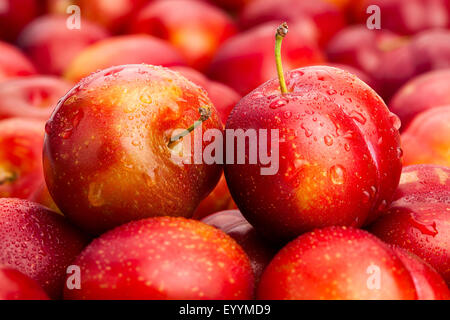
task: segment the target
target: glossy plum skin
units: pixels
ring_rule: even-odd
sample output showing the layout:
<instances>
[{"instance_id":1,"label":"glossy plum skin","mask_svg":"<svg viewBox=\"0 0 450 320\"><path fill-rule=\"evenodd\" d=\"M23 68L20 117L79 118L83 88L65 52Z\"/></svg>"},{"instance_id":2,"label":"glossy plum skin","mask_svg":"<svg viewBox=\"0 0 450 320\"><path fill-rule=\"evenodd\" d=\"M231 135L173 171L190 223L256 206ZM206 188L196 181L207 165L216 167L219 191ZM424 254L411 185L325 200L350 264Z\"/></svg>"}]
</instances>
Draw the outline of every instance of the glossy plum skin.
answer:
<instances>
[{"instance_id":1,"label":"glossy plum skin","mask_svg":"<svg viewBox=\"0 0 450 320\"><path fill-rule=\"evenodd\" d=\"M108 32L101 27L87 20L82 21L82 25L80 29L69 29L66 24L68 19L66 15L45 15L36 19L25 27L19 36L17 42L34 64L41 74L61 75L68 64L86 47L100 40L104 39L108 36Z\"/></svg>"},{"instance_id":2,"label":"glossy plum skin","mask_svg":"<svg viewBox=\"0 0 450 320\"><path fill-rule=\"evenodd\" d=\"M0 81L10 78L27 76L36 74L35 68L31 62L20 50L13 46L7 43L0 41Z\"/></svg>"},{"instance_id":3,"label":"glossy plum skin","mask_svg":"<svg viewBox=\"0 0 450 320\"><path fill-rule=\"evenodd\" d=\"M40 119L45 121L49 118L59 98L69 91L72 86L70 83L56 77L44 76L31 76L21 78L13 79L0 83L0 119L13 118L11 117L33 118Z\"/></svg>"},{"instance_id":4,"label":"glossy plum skin","mask_svg":"<svg viewBox=\"0 0 450 320\"><path fill-rule=\"evenodd\" d=\"M379 6L382 18L381 24L381 28L391 30L400 34L411 35L424 30L434 28L445 28L450 27L450 2L447 0L361 0L353 6L354 16L358 22L365 23L369 16L366 12L368 5L375 5Z\"/></svg>"},{"instance_id":5,"label":"glossy plum skin","mask_svg":"<svg viewBox=\"0 0 450 320\"><path fill-rule=\"evenodd\" d=\"M381 217L370 227L370 231L386 242L403 248L413 253L435 268L449 285L450 281L450 238L448 209L450 205L449 189L450 185L450 169L442 166L428 165L405 166L402 173L400 184L393 201L387 213Z\"/></svg>"},{"instance_id":6,"label":"glossy plum skin","mask_svg":"<svg viewBox=\"0 0 450 320\"><path fill-rule=\"evenodd\" d=\"M47 300L49 299L47 295L39 285L33 280L16 270L8 267L0 266L0 300Z\"/></svg>"},{"instance_id":7,"label":"glossy plum skin","mask_svg":"<svg viewBox=\"0 0 450 320\"><path fill-rule=\"evenodd\" d=\"M403 165L424 164L435 164L450 167L450 105L433 108L420 113L415 117L406 131L401 135L402 147L404 154Z\"/></svg>"},{"instance_id":8,"label":"glossy plum skin","mask_svg":"<svg viewBox=\"0 0 450 320\"><path fill-rule=\"evenodd\" d=\"M222 123L225 124L228 117L234 107L241 98L241 95L231 88L223 84L209 79L201 73L195 70L188 67L182 66L177 66L169 68L178 72L189 80L200 86L206 90L210 99L213 103L217 110L221 119Z\"/></svg>"},{"instance_id":9,"label":"glossy plum skin","mask_svg":"<svg viewBox=\"0 0 450 320\"><path fill-rule=\"evenodd\" d=\"M272 23L268 23L239 34L225 42L223 46L219 49L214 59L208 72L209 77L220 82L224 83L243 95L247 94L254 89L266 81L276 76L276 66L274 60L274 32L276 25ZM323 56L316 42L309 33L310 29L302 24L291 24L289 27L289 36L283 41L283 62L286 68L290 69L323 62Z\"/></svg>"},{"instance_id":10,"label":"glossy plum skin","mask_svg":"<svg viewBox=\"0 0 450 320\"><path fill-rule=\"evenodd\" d=\"M268 165L256 164L226 164L224 170L229 189L239 209L255 228L270 238L289 240L306 231L331 225L345 225L359 227L373 220L390 202L398 183L401 171L401 151L399 143L398 118L389 112L382 100L371 88L354 76L342 70L324 66L313 66L290 71L285 74L288 94L280 94L278 79L270 80L242 99L233 110L226 124L226 129L275 129L279 130L279 170L273 175L261 175L261 168Z\"/></svg>"},{"instance_id":11,"label":"glossy plum skin","mask_svg":"<svg viewBox=\"0 0 450 320\"><path fill-rule=\"evenodd\" d=\"M311 20L316 24L319 31L320 43L325 44L332 36L335 33L344 27L346 23L344 13L337 6L329 1L319 0L312 1L308 0L255 0L243 9L239 17L240 25L244 28L250 28L259 24L275 20L278 24L284 21L292 23L302 20Z\"/></svg>"},{"instance_id":12,"label":"glossy plum skin","mask_svg":"<svg viewBox=\"0 0 450 320\"><path fill-rule=\"evenodd\" d=\"M401 248L397 247L393 247L392 249L409 271L415 285L418 300L450 300L450 292L443 278L429 265L416 256Z\"/></svg>"},{"instance_id":13,"label":"glossy plum skin","mask_svg":"<svg viewBox=\"0 0 450 320\"><path fill-rule=\"evenodd\" d=\"M191 138L191 153L184 155L185 159L191 159L192 164L180 163L177 148L169 148L168 143L174 130L187 128L199 119L199 107L211 109L211 117L198 128L204 132L210 129L222 130L223 126L215 109L204 90L170 69L141 64L118 66L100 71L81 81L60 101L46 127L46 135L44 147L44 164L45 178L51 195L57 205L67 217L84 229L94 233L99 233L129 221L155 216L179 216L190 217L199 203L215 186L220 178L221 166L217 164L193 164L195 138ZM202 152L209 142L202 141ZM178 143L182 150L185 144Z\"/></svg>"},{"instance_id":14,"label":"glossy plum skin","mask_svg":"<svg viewBox=\"0 0 450 320\"><path fill-rule=\"evenodd\" d=\"M47 293L52 298L59 298L61 295L67 268L87 243L87 238L66 221L63 217L47 208L29 201L12 198L6 199L0 199L0 264L17 269L37 282Z\"/></svg>"},{"instance_id":15,"label":"glossy plum skin","mask_svg":"<svg viewBox=\"0 0 450 320\"><path fill-rule=\"evenodd\" d=\"M224 175L222 175L218 183L211 193L207 197L201 201L199 205L196 209L194 213L192 218L199 220L213 213L225 210L238 209L231 195L227 185L226 180Z\"/></svg>"},{"instance_id":16,"label":"glossy plum skin","mask_svg":"<svg viewBox=\"0 0 450 320\"><path fill-rule=\"evenodd\" d=\"M76 82L96 71L118 65L143 63L168 67L178 65L184 65L185 61L178 51L165 41L148 35L123 35L109 38L98 42L86 48L67 66L64 75L66 79Z\"/></svg>"},{"instance_id":17,"label":"glossy plum skin","mask_svg":"<svg viewBox=\"0 0 450 320\"><path fill-rule=\"evenodd\" d=\"M429 72L414 78L407 82L395 95L389 103L389 109L401 119L402 125L402 130L405 130L417 114L430 108L450 105L450 69L443 69Z\"/></svg>"},{"instance_id":18,"label":"glossy plum skin","mask_svg":"<svg viewBox=\"0 0 450 320\"><path fill-rule=\"evenodd\" d=\"M206 3L198 1L184 0L172 0L170 1L161 1L151 2L141 10L134 20L130 28L131 32L136 33L146 33L166 40L174 46L179 49L186 59L188 65L201 71L206 71L215 53L220 45L229 38L237 33L237 30L232 19L226 13L219 9Z\"/></svg>"},{"instance_id":19,"label":"glossy plum skin","mask_svg":"<svg viewBox=\"0 0 450 320\"><path fill-rule=\"evenodd\" d=\"M381 241L369 233L363 230L345 227L329 227L304 234L288 244L278 253L265 270L258 289L258 299L305 300L357 300L361 299L406 300L416 299L417 296L414 283L408 271L401 261L391 249ZM369 285L371 274L370 269L377 266L382 278L380 284L379 290L371 289Z\"/></svg>"},{"instance_id":20,"label":"glossy plum skin","mask_svg":"<svg viewBox=\"0 0 450 320\"><path fill-rule=\"evenodd\" d=\"M32 119L12 118L0 121L0 181L0 197L14 197L26 199L36 190L43 181L42 154L42 150L44 135L44 122L39 120Z\"/></svg>"},{"instance_id":21,"label":"glossy plum skin","mask_svg":"<svg viewBox=\"0 0 450 320\"><path fill-rule=\"evenodd\" d=\"M242 247L249 257L255 277L256 283L258 283L265 268L277 252L277 248L273 244L269 243L259 235L257 233L255 229L251 226L240 212L239 210L225 210L210 215L200 220L223 231L231 237Z\"/></svg>"},{"instance_id":22,"label":"glossy plum skin","mask_svg":"<svg viewBox=\"0 0 450 320\"><path fill-rule=\"evenodd\" d=\"M167 299L171 300L176 299L250 299L253 291L253 275L249 260L242 248L231 238L221 231L198 221L181 218L157 217L128 223L108 232L92 242L73 263L81 267L81 290L65 290L64 298L69 299Z\"/></svg>"},{"instance_id":23,"label":"glossy plum skin","mask_svg":"<svg viewBox=\"0 0 450 320\"><path fill-rule=\"evenodd\" d=\"M3 0L1 4L0 17L0 39L8 41L14 41L24 26L34 19L39 13L39 5L37 0Z\"/></svg>"}]
</instances>

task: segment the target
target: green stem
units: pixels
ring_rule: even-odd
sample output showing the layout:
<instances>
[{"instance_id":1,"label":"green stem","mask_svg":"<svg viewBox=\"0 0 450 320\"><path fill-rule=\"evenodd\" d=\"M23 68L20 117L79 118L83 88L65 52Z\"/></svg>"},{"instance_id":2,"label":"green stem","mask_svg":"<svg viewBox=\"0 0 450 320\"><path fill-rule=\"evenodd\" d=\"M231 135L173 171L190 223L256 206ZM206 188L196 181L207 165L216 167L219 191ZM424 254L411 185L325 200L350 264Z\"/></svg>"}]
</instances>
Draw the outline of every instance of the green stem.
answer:
<instances>
[{"instance_id":1,"label":"green stem","mask_svg":"<svg viewBox=\"0 0 450 320\"><path fill-rule=\"evenodd\" d=\"M211 112L210 108L200 107L199 110L200 116L199 120L195 121L192 125L180 133L171 138L168 147L171 148L176 142L189 134L193 131L211 116Z\"/></svg>"},{"instance_id":2,"label":"green stem","mask_svg":"<svg viewBox=\"0 0 450 320\"><path fill-rule=\"evenodd\" d=\"M283 94L287 93L288 92L285 81L282 63L281 52L281 47L283 38L287 35L288 31L288 26L286 22L283 22L277 29L276 36L275 51L275 55L277 71L280 84L280 89Z\"/></svg>"}]
</instances>

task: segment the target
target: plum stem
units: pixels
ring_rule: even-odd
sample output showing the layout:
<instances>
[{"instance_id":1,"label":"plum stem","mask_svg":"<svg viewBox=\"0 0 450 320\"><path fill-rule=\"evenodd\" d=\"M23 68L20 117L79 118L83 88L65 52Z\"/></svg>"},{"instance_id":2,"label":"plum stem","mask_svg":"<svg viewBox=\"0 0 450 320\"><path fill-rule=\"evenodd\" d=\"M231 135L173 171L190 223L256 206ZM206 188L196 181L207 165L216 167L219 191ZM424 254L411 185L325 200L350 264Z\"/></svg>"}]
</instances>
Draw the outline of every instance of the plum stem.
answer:
<instances>
[{"instance_id":1,"label":"plum stem","mask_svg":"<svg viewBox=\"0 0 450 320\"><path fill-rule=\"evenodd\" d=\"M280 82L280 89L283 94L287 93L288 92L285 81L282 63L281 51L281 47L283 38L287 35L288 31L288 26L286 22L283 22L277 29L276 33L275 54L276 64L279 82Z\"/></svg>"},{"instance_id":2,"label":"plum stem","mask_svg":"<svg viewBox=\"0 0 450 320\"><path fill-rule=\"evenodd\" d=\"M200 115L200 118L196 121L189 127L175 136L171 137L168 147L171 148L175 142L176 142L184 137L190 133L203 123L205 121L210 118L211 114L211 112L210 108L200 107L198 111L199 111Z\"/></svg>"}]
</instances>

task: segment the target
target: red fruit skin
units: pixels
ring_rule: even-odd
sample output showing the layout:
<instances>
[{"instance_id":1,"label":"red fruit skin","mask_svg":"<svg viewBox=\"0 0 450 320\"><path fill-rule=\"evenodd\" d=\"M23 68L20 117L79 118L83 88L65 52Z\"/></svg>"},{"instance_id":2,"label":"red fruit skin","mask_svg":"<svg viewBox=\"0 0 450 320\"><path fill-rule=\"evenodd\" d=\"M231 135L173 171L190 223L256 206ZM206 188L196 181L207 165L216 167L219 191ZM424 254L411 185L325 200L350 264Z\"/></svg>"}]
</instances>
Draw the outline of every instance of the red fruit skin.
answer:
<instances>
[{"instance_id":1,"label":"red fruit skin","mask_svg":"<svg viewBox=\"0 0 450 320\"><path fill-rule=\"evenodd\" d=\"M0 197L14 197L26 199L38 188L43 181L42 154L43 139L44 133L44 122L39 120L18 118L13 118L0 121Z\"/></svg>"},{"instance_id":2,"label":"red fruit skin","mask_svg":"<svg viewBox=\"0 0 450 320\"><path fill-rule=\"evenodd\" d=\"M195 219L200 220L214 213L225 210L238 209L232 198L227 185L226 180L224 175L222 175L218 183L211 193L207 197L201 201L199 205L196 209L194 213L192 218Z\"/></svg>"},{"instance_id":3,"label":"red fruit skin","mask_svg":"<svg viewBox=\"0 0 450 320\"><path fill-rule=\"evenodd\" d=\"M81 267L81 290L65 290L64 295L65 299L142 299L146 300L161 299L167 300L242 299L252 298L253 278L251 266L247 256L240 246L231 238L221 231L198 221L181 218L159 217L132 222L108 232L92 242L73 263Z\"/></svg>"},{"instance_id":4,"label":"red fruit skin","mask_svg":"<svg viewBox=\"0 0 450 320\"><path fill-rule=\"evenodd\" d=\"M400 259L409 272L414 282L417 294L419 300L450 300L450 292L443 278L429 265L416 256L401 248L397 247L393 247L394 252Z\"/></svg>"},{"instance_id":5,"label":"red fruit skin","mask_svg":"<svg viewBox=\"0 0 450 320\"><path fill-rule=\"evenodd\" d=\"M356 20L361 23L365 23L370 15L366 11L368 6L372 5L376 5L380 8L381 16L381 28L391 30L398 33L408 35L412 35L427 29L443 27L442 28L450 27L450 2L447 0L363 0L356 3L353 7Z\"/></svg>"},{"instance_id":6,"label":"red fruit skin","mask_svg":"<svg viewBox=\"0 0 450 320\"><path fill-rule=\"evenodd\" d=\"M403 170L401 180L393 201L387 213L381 217L370 227L370 231L387 243L399 246L415 254L437 270L449 286L450 282L450 243L449 220L448 212L450 204L449 190L450 186L450 169L442 166L428 165L407 166Z\"/></svg>"},{"instance_id":7,"label":"red fruit skin","mask_svg":"<svg viewBox=\"0 0 450 320\"><path fill-rule=\"evenodd\" d=\"M411 300L417 298L414 283L408 271L401 261L391 249L381 241L367 232L359 229L343 227L329 227L304 234L288 244L278 253L265 270L258 289L258 298L265 300L363 300L371 299L396 300ZM380 289L369 287L370 276L376 275L371 273L369 268L377 266L381 276Z\"/></svg>"},{"instance_id":8,"label":"red fruit skin","mask_svg":"<svg viewBox=\"0 0 450 320\"><path fill-rule=\"evenodd\" d=\"M87 20L82 21L81 29L69 29L67 26L68 15L45 15L36 19L25 27L19 36L17 43L21 47L31 60L41 74L61 75L67 66L84 48L100 40L104 39L109 35L107 31L101 27Z\"/></svg>"},{"instance_id":9,"label":"red fruit skin","mask_svg":"<svg viewBox=\"0 0 450 320\"><path fill-rule=\"evenodd\" d=\"M346 24L345 18L343 12L334 4L327 1L319 0L314 1L304 0L255 0L243 9L239 17L239 21L241 26L246 29L253 27L257 25L271 21L276 21L278 24L284 21L293 23L304 19L313 21L319 32L320 43L325 44L338 31L343 28Z\"/></svg>"},{"instance_id":10,"label":"red fruit skin","mask_svg":"<svg viewBox=\"0 0 450 320\"><path fill-rule=\"evenodd\" d=\"M313 66L290 71L285 74L289 93L280 94L278 80L272 79L242 99L233 110L226 124L226 129L256 129L279 129L279 171L273 175L262 175L260 169L269 165L255 164L225 164L224 171L228 186L235 202L248 221L260 232L276 240L288 240L314 228L337 225L361 226L375 219L390 202L399 180L401 169L401 151L399 143L398 118L391 114L379 96L368 86L353 75L339 69L323 66Z\"/></svg>"},{"instance_id":11,"label":"red fruit skin","mask_svg":"<svg viewBox=\"0 0 450 320\"><path fill-rule=\"evenodd\" d=\"M178 72L189 80L193 82L203 88L207 91L209 97L213 103L217 110L221 119L222 123L225 124L229 115L234 107L242 97L241 95L231 88L223 84L209 79L205 76L199 72L195 70L188 67L180 66L174 66L176 67L171 67L171 69Z\"/></svg>"},{"instance_id":12,"label":"red fruit skin","mask_svg":"<svg viewBox=\"0 0 450 320\"><path fill-rule=\"evenodd\" d=\"M68 66L64 73L64 77L72 82L76 82L96 71L114 66L128 64L137 64L141 63L164 66L168 67L178 65L183 65L186 63L180 53L165 41L159 39L148 35L123 35L109 38L98 42L84 49Z\"/></svg>"},{"instance_id":13,"label":"red fruit skin","mask_svg":"<svg viewBox=\"0 0 450 320\"><path fill-rule=\"evenodd\" d=\"M0 202L0 264L16 269L33 279L41 286L51 298L59 298L61 295L67 268L81 251L87 242L87 238L58 214L47 208L29 201L12 198L2 198Z\"/></svg>"},{"instance_id":14,"label":"red fruit skin","mask_svg":"<svg viewBox=\"0 0 450 320\"><path fill-rule=\"evenodd\" d=\"M223 130L218 114L204 90L170 69L140 64L119 66L100 71L81 81L60 101L47 125L44 149L44 169L47 186L56 204L67 217L84 229L97 234L132 220L161 215L191 217L201 200L207 196L218 182L222 169L220 164L193 164L195 136L191 138L191 150L189 154L185 147L185 159L191 159L191 164L180 164L177 148L169 148L168 143L174 130L187 128L199 119L199 107L210 107L211 117L201 125L201 130L205 132L210 129ZM210 142L203 141L201 152L207 146Z\"/></svg>"},{"instance_id":15,"label":"red fruit skin","mask_svg":"<svg viewBox=\"0 0 450 320\"><path fill-rule=\"evenodd\" d=\"M7 43L0 41L0 82L13 77L20 77L32 75L36 74L36 71L30 60L17 48Z\"/></svg>"},{"instance_id":16,"label":"red fruit skin","mask_svg":"<svg viewBox=\"0 0 450 320\"><path fill-rule=\"evenodd\" d=\"M277 249L273 244L269 243L258 234L255 229L251 226L240 212L239 210L225 210L210 215L200 220L223 231L235 240L242 247L249 257L255 277L256 284L258 283L264 270L276 253Z\"/></svg>"},{"instance_id":17,"label":"red fruit skin","mask_svg":"<svg viewBox=\"0 0 450 320\"><path fill-rule=\"evenodd\" d=\"M124 33L134 17L144 5L150 1L148 0L117 0L113 1L95 0L47 0L47 8L50 13L66 14L66 10L69 5L76 5L80 7L81 15L83 21L92 21L101 25L106 28L111 32L115 34Z\"/></svg>"},{"instance_id":18,"label":"red fruit skin","mask_svg":"<svg viewBox=\"0 0 450 320\"><path fill-rule=\"evenodd\" d=\"M404 152L403 165L424 164L435 164L450 167L450 105L446 106L433 108L419 113L413 120L406 131L401 135L402 147Z\"/></svg>"},{"instance_id":19,"label":"red fruit skin","mask_svg":"<svg viewBox=\"0 0 450 320\"><path fill-rule=\"evenodd\" d=\"M212 63L208 73L210 78L226 84L241 94L245 95L266 81L276 76L276 66L274 60L274 32L277 24L269 23L254 28L238 35L228 40L218 51ZM315 41L311 37L308 33L308 28L305 28L303 24L290 24L289 36L284 40L282 53L284 65L286 69L290 69L307 65L317 64L323 62L323 56Z\"/></svg>"},{"instance_id":20,"label":"red fruit skin","mask_svg":"<svg viewBox=\"0 0 450 320\"><path fill-rule=\"evenodd\" d=\"M48 296L36 282L18 271L8 267L0 266L0 300L49 300Z\"/></svg>"},{"instance_id":21,"label":"red fruit skin","mask_svg":"<svg viewBox=\"0 0 450 320\"><path fill-rule=\"evenodd\" d=\"M131 32L136 33L146 33L166 40L174 46L179 49L186 59L188 65L201 71L206 71L215 53L220 45L229 38L237 33L237 29L232 19L224 12L218 8L199 1L185 0L173 0L169 1L161 1L151 2L141 10L134 20L130 28Z\"/></svg>"},{"instance_id":22,"label":"red fruit skin","mask_svg":"<svg viewBox=\"0 0 450 320\"><path fill-rule=\"evenodd\" d=\"M11 117L33 118L47 120L50 116L59 98L69 91L72 86L71 84L59 78L46 76L31 76L29 77L13 79L0 83L0 119L13 118Z\"/></svg>"},{"instance_id":23,"label":"red fruit skin","mask_svg":"<svg viewBox=\"0 0 450 320\"><path fill-rule=\"evenodd\" d=\"M35 18L39 13L39 6L37 0L3 0L0 7L0 39L8 41L14 41L21 30L27 24Z\"/></svg>"}]
</instances>

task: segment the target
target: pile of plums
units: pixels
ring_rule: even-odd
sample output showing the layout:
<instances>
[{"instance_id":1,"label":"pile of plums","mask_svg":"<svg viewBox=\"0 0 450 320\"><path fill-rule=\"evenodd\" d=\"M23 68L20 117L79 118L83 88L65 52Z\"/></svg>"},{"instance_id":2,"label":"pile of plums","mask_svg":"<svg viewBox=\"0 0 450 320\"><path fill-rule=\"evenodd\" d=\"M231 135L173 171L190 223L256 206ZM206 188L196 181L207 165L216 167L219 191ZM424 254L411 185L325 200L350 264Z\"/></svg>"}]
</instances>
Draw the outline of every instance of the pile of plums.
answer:
<instances>
[{"instance_id":1,"label":"pile of plums","mask_svg":"<svg viewBox=\"0 0 450 320\"><path fill-rule=\"evenodd\" d=\"M450 2L446 0L116 0L5 0L0 7L0 300L29 299L354 299L450 300ZM369 28L368 19L377 19L366 9L372 4L381 16L380 28Z\"/></svg>"}]
</instances>

